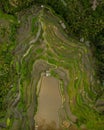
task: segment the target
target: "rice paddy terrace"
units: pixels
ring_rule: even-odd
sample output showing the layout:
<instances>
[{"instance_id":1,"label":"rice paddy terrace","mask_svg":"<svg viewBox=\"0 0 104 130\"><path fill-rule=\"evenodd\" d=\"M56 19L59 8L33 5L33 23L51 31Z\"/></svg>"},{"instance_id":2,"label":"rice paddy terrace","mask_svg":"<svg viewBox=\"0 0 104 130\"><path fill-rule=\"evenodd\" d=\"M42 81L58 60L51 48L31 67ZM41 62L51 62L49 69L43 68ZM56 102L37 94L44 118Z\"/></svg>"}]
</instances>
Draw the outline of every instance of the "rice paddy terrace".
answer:
<instances>
[{"instance_id":1,"label":"rice paddy terrace","mask_svg":"<svg viewBox=\"0 0 104 130\"><path fill-rule=\"evenodd\" d=\"M77 129L76 125L82 130L103 130L102 124L98 114L97 109L95 105L96 94L95 83L97 87L97 83L94 78L95 74L94 67L92 60L92 55L90 49L83 43L78 42L67 35L66 30L63 25L61 20L51 9L47 7L33 6L32 8L19 12L16 14L18 21L18 27L15 38L16 40L15 46L12 51L14 56L13 60L11 64L16 68L16 73L14 77L15 79L7 97L8 107L7 116L6 114L5 121L7 122L6 128L1 128L5 130L7 129L14 130L31 130L35 129L40 130L68 130ZM55 80L58 80L59 84L58 88L54 87L53 94L53 100L58 99L56 92L58 91L59 96L59 101L61 105L58 106L57 114L59 121L59 126L57 127L53 124L54 127L48 125L48 127L45 126L45 123L42 124L38 122L36 118L38 111L39 107L39 103L41 95L41 84L44 77L49 78L55 78ZM53 87L47 89L48 97L52 96L51 91ZM7 23L16 21L9 17ZM45 108L44 104L42 105L43 109ZM46 103L48 108L48 102Z\"/></svg>"}]
</instances>

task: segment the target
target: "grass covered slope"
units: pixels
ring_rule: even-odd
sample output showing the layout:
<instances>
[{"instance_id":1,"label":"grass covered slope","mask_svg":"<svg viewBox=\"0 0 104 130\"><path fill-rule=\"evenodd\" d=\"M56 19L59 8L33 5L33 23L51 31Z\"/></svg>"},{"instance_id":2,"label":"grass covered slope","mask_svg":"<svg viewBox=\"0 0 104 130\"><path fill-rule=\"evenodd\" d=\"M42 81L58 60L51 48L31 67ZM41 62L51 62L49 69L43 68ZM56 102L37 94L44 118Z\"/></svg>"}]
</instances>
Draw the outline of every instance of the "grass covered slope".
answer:
<instances>
[{"instance_id":1,"label":"grass covered slope","mask_svg":"<svg viewBox=\"0 0 104 130\"><path fill-rule=\"evenodd\" d=\"M98 1L98 0L59 0L55 1L57 0L24 0L26 1L20 0L1 0L0 8L6 13L10 14L14 14L18 11L22 10L24 8L28 8L32 6L34 4L35 6L38 2L38 4L48 5L55 10L56 13L63 17L67 24L69 29L68 28L68 33L78 39L78 40L82 38L85 42L88 41L93 49L93 53L96 58L96 70L97 76L101 83L103 84L104 80L104 60L103 56L104 52L104 21L104 1L102 0Z\"/></svg>"},{"instance_id":2,"label":"grass covered slope","mask_svg":"<svg viewBox=\"0 0 104 130\"><path fill-rule=\"evenodd\" d=\"M50 70L51 75L59 79L61 83L61 88L63 103L67 115L66 118L71 124L75 124L79 127L85 127L89 130L103 130L104 127L103 122L103 117L97 111L96 105L95 105L97 97L97 93L99 85L95 79L96 75L95 74L93 62L92 63L93 58L89 48L85 45L71 38L66 34L66 30L64 30L62 25L60 22L60 18L50 9L46 7L42 8L39 6L34 6L30 9L24 10L16 14L18 20L12 25L15 25L15 29L12 38L15 37L13 42L13 46L11 50L9 49L11 56L8 70L11 72L6 76L11 79L8 81L10 88L9 86L8 94L2 98L7 100L7 113L5 117L1 119L1 122L5 122L4 129L17 130L32 130L34 126L34 116L37 110L38 101L37 100L37 85L41 76L46 70ZM12 18L8 16L8 21L12 22ZM5 46L9 44L6 43L4 44L0 44ZM4 40L8 42L7 38ZM6 22L5 18L2 19ZM9 24L8 27L12 27ZM10 74L12 77L10 78ZM2 86L2 90L4 89Z\"/></svg>"},{"instance_id":3,"label":"grass covered slope","mask_svg":"<svg viewBox=\"0 0 104 130\"><path fill-rule=\"evenodd\" d=\"M17 17L14 17L10 15L4 14L0 9L0 110L3 110L5 114L7 103L6 105L5 95L6 97L12 83L14 82L15 78L15 76L14 79L11 77L15 75L15 69L12 62L13 58L12 50L14 49L16 45L15 37L16 31L17 26L18 28L18 22L16 18ZM0 114L0 115L4 116L3 112L1 113ZM12 75L11 74L12 72Z\"/></svg>"}]
</instances>

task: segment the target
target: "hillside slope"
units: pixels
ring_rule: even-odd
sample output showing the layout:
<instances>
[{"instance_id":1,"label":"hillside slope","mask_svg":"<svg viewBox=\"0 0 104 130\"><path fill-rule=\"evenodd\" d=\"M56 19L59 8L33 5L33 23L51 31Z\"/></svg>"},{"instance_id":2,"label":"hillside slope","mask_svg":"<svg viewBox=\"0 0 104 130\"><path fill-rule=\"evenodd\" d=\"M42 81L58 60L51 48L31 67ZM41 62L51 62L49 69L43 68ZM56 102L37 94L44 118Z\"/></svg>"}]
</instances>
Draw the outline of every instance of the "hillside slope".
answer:
<instances>
[{"instance_id":1,"label":"hillside slope","mask_svg":"<svg viewBox=\"0 0 104 130\"><path fill-rule=\"evenodd\" d=\"M28 9L22 11L17 13L15 18L10 17L9 15L5 15L1 13L3 17L0 21L3 27L7 31L6 35L2 29L1 37L2 35L1 41L2 57L2 61L5 59L6 61L1 65L7 65L8 75L5 76L5 70L2 75L4 83L7 77L9 81L3 84L8 84L7 93L3 92L5 101L2 103L6 104L5 109L7 112L2 115L1 121L1 125L4 130L8 129L13 130L31 130L35 127L34 121L34 117L36 113L37 109L38 102L37 97L37 85L42 73L48 70L50 71L51 75L60 80L61 84L62 99L67 116L65 117L72 125L75 124L83 130L85 129L92 130L103 130L104 126L103 121L103 116L99 115L99 111L102 112L102 108L101 110L98 109L100 105L96 105L97 94L98 88L100 84L95 80L95 72L92 54L89 47L73 39L67 35L67 31L65 25L61 19L56 15L54 11L47 7L33 6L32 8ZM101 101L104 102L103 98ZM10 58L9 60L5 58ZM10 49L7 47L10 46ZM5 56L4 54L8 54ZM11 54L9 57L8 55ZM6 62L9 61L9 63Z\"/></svg>"}]
</instances>

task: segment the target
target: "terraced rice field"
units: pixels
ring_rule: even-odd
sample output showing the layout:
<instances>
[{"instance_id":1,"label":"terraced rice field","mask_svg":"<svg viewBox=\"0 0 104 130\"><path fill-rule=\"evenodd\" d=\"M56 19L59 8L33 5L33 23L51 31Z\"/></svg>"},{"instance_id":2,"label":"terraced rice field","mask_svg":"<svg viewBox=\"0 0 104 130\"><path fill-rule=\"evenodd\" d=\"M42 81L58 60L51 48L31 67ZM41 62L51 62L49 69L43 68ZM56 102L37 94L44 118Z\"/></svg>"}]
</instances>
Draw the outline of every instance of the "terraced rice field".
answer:
<instances>
[{"instance_id":1,"label":"terraced rice field","mask_svg":"<svg viewBox=\"0 0 104 130\"><path fill-rule=\"evenodd\" d=\"M96 125L96 116L94 108L95 91L93 91L93 85L97 84L94 78L94 66L92 62L92 55L89 48L83 43L83 44L73 39L67 34L65 29L61 26L60 21L61 20L52 10L47 7L43 7L37 6L37 8L33 7L27 11L25 10L16 14L19 21L19 26L16 37L17 44L15 49L13 51L15 57L13 63L16 68L18 79L16 86L16 90L11 90L17 95L11 99L13 100L9 100L8 117L10 120L12 125L7 128L13 130L33 130L36 126L37 120L34 121L34 119L37 115L39 107L40 113L42 108L40 110L39 106L45 108L45 105L41 106L39 97L39 93L41 95L41 87L39 91L39 82L41 82L42 75L46 76L45 75L48 70L50 74L50 77L54 77L55 79L59 81L59 87L60 97L59 101L62 105L58 111L59 125L61 128L59 129L72 130L74 125L75 124L85 130L89 125L92 121L92 129L93 130L93 125ZM50 87L47 91L49 93L48 97L53 96L49 94L51 89ZM57 128L53 127L55 128L50 128L55 130ZM58 91L56 88L56 94ZM13 118L12 121L11 114ZM43 98L44 101L44 95Z\"/></svg>"}]
</instances>

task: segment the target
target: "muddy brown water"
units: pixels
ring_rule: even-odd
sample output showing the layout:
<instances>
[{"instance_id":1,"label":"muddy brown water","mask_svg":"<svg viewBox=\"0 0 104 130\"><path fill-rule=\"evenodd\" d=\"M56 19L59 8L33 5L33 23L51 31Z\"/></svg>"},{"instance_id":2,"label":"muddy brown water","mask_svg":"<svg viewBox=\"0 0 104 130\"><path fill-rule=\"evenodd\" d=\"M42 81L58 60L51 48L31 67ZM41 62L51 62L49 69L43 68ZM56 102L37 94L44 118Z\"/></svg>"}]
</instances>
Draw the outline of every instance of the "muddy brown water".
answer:
<instances>
[{"instance_id":1,"label":"muddy brown water","mask_svg":"<svg viewBox=\"0 0 104 130\"><path fill-rule=\"evenodd\" d=\"M43 125L45 128L45 125L52 125L52 123L54 127L59 128L59 121L58 110L61 106L62 105L60 92L59 89L59 80L53 77L48 76L50 77L43 76L42 79L40 91L38 99L38 110L35 117L35 121L38 126L39 126Z\"/></svg>"}]
</instances>

